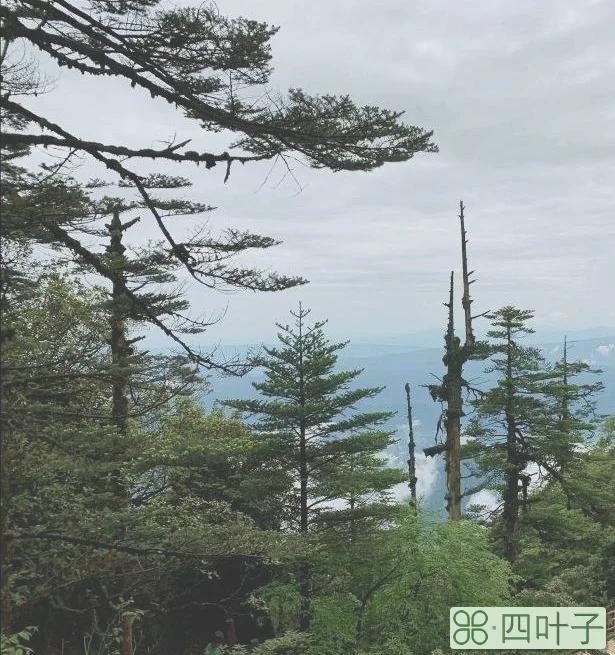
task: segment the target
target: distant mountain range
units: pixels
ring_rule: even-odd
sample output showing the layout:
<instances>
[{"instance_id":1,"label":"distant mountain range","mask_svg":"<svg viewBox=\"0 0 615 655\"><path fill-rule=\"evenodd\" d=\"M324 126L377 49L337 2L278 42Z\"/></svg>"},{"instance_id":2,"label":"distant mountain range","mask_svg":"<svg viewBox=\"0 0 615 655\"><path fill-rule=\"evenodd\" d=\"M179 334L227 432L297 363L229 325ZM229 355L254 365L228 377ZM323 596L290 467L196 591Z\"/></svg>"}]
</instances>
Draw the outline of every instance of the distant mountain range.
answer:
<instances>
[{"instance_id":1,"label":"distant mountain range","mask_svg":"<svg viewBox=\"0 0 615 655\"><path fill-rule=\"evenodd\" d=\"M376 398L359 406L360 410L388 410L398 412L389 422L389 428L397 433L398 443L390 449L391 464L405 468L408 455L407 447L408 427L404 386L406 382L411 384L414 432L417 447L418 491L423 497L424 506L430 509L441 510L443 506L444 486L443 462L441 457L425 458L422 453L423 448L434 444L437 420L440 414L440 405L432 401L424 385L434 382L444 371L442 360L442 334L432 331L410 336L405 344L402 337L392 338L386 343L351 343L339 353L338 370L363 369L362 374L355 380L359 387L386 387ZM568 333L568 355L570 360L582 360L603 371L600 376L591 376L593 380L599 379L605 384L605 391L598 396L598 410L599 414L615 414L615 330L596 329ZM258 395L250 383L262 379L262 371L255 370L242 378L211 376L212 391L202 399L206 407L210 409L217 400L236 398L254 398ZM549 335L540 335L548 338L540 340L528 338L525 342L539 347L549 361L556 361L562 357L563 339L548 339ZM482 371L485 363L471 362L465 370L466 377L476 387L488 388L489 378ZM245 346L223 348L228 351L246 352ZM400 500L408 493L406 488L399 488ZM431 342L435 347L420 345Z\"/></svg>"}]
</instances>

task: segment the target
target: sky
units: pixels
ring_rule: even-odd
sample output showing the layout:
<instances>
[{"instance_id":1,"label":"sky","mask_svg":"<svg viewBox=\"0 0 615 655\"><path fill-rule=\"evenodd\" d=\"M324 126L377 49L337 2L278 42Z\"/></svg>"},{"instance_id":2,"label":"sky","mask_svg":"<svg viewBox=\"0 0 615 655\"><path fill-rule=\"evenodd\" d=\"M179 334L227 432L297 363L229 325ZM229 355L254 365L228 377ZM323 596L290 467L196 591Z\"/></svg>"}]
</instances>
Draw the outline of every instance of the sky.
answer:
<instances>
[{"instance_id":1,"label":"sky","mask_svg":"<svg viewBox=\"0 0 615 655\"><path fill-rule=\"evenodd\" d=\"M228 16L243 15L281 27L272 42L274 72L270 89L302 88L310 93L350 94L357 103L405 111L406 122L433 130L439 154L420 154L405 164L391 164L369 173L333 173L295 164L292 177L268 162L235 167L227 184L223 184L224 170L168 166L164 172L186 175L195 183L188 196L219 208L207 217L213 232L230 227L249 230L281 240L283 245L245 257L243 262L311 280L308 286L269 295L246 292L222 294L192 285L186 287L195 315L225 317L206 334L206 340L223 343L257 343L275 336L275 322L288 322L288 311L302 301L316 319L328 318L331 337L361 341L444 327L450 269L460 270L458 211L460 198L465 202L470 264L478 281L472 286L476 314L510 304L536 310L536 329L565 330L615 325L615 309L611 291L615 277L615 60L615 4L610 0L467 0L382 0L314 0L307 2L229 0L218 6ZM227 150L226 136L208 134L165 103L133 89L123 80L90 79L41 61L53 82L51 92L28 101L28 105L87 139L143 147L161 147L162 140L193 138L189 150ZM151 218L146 216L133 234L138 239L157 237ZM78 177L105 173L85 160ZM180 219L177 231L188 230L194 219ZM138 171L156 171L148 161Z\"/></svg>"}]
</instances>

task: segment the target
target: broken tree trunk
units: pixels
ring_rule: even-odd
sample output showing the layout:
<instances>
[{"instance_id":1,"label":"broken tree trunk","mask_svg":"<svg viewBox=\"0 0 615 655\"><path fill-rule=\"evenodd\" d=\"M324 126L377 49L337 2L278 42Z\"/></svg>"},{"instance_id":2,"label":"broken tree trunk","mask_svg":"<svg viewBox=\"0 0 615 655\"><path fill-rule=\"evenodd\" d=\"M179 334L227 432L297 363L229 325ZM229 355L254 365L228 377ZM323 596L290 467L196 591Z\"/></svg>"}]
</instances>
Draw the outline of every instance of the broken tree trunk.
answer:
<instances>
[{"instance_id":1,"label":"broken tree trunk","mask_svg":"<svg viewBox=\"0 0 615 655\"><path fill-rule=\"evenodd\" d=\"M452 520L461 520L461 477L460 470L462 398L462 369L464 361L459 338L454 335L453 303L454 295L454 275L451 271L449 301L449 319L446 337L446 350L443 361L447 368L447 372L444 378L444 384L447 406L445 419L446 437L446 475L447 485L446 504L448 516Z\"/></svg>"},{"instance_id":2,"label":"broken tree trunk","mask_svg":"<svg viewBox=\"0 0 615 655\"><path fill-rule=\"evenodd\" d=\"M461 418L464 414L463 407L462 390L466 384L463 378L463 365L474 355L475 343L472 327L470 288L472 282L469 278L472 272L468 272L467 257L467 239L465 225L463 201L460 201L460 215L463 289L462 304L464 311L465 337L464 343L455 335L454 322L454 271L450 276L449 302L444 304L448 309L448 323L445 338L445 354L442 360L447 369L441 385L431 385L429 389L433 399L442 402L446 405L442 418L446 434L446 442L423 450L428 457L445 452L447 485L446 502L447 512L450 520L461 520L461 502L462 498L461 485Z\"/></svg>"},{"instance_id":3,"label":"broken tree trunk","mask_svg":"<svg viewBox=\"0 0 615 655\"><path fill-rule=\"evenodd\" d=\"M410 493L409 502L410 506L416 509L417 505L416 498L416 486L417 482L416 471L415 444L414 439L412 418L411 395L409 382L405 384L405 389L407 401L407 411L409 427L408 456L408 464L409 486Z\"/></svg>"},{"instance_id":4,"label":"broken tree trunk","mask_svg":"<svg viewBox=\"0 0 615 655\"><path fill-rule=\"evenodd\" d=\"M225 624L226 622L226 646L233 647L237 645L237 640L236 633L235 622L233 618L227 618Z\"/></svg>"}]
</instances>

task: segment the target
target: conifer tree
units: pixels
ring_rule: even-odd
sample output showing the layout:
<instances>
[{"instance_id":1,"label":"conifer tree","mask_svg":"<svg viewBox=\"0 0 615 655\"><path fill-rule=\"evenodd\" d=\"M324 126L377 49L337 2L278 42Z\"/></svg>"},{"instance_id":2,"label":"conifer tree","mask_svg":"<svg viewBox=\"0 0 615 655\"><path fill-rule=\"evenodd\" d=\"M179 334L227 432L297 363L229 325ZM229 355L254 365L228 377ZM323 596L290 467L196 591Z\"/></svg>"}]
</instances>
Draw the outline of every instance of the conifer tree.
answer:
<instances>
[{"instance_id":1,"label":"conifer tree","mask_svg":"<svg viewBox=\"0 0 615 655\"><path fill-rule=\"evenodd\" d=\"M474 402L476 414L466 431L472 438L464 449L467 456L474 456L483 472L487 473L488 479L484 486L493 486L502 492L503 505L502 516L503 534L501 539L502 551L507 560L513 563L516 558L518 546L518 526L520 503L519 495L520 485L523 479L527 491L527 479L523 477L525 468L530 461L529 442L536 437L535 429L545 413L545 404L536 396L536 377L546 366L539 349L522 346L517 339L534 331L525 325L533 316L533 312L508 306L486 316L492 321L493 329L487 332L492 363L485 371L499 374L495 386ZM478 488L473 488L465 493L473 493Z\"/></svg>"},{"instance_id":2,"label":"conifer tree","mask_svg":"<svg viewBox=\"0 0 615 655\"><path fill-rule=\"evenodd\" d=\"M370 171L387 163L407 161L419 152L436 152L430 131L401 122L401 112L354 104L348 96L310 95L295 87L285 97L273 95L266 87L272 74L270 40L278 30L268 24L242 18L232 19L220 14L215 5L163 8L158 0L85 1L11 0L0 6L3 42L0 51L3 85L0 101L2 128L0 137L3 159L17 172L13 161L28 154L31 149L53 147L59 158L40 176L12 175L3 186L3 211L9 209L26 240L41 239L84 261L113 284L121 285L96 251L88 246L79 223L71 222L62 208L63 221L55 212L40 211L41 189L48 196L77 156L103 166L114 179L134 188L162 241L156 246L159 254L173 259L194 281L210 288L222 285L257 291L273 291L291 287L305 281L295 277L261 275L258 271L225 265L226 258L248 248L268 248L277 241L231 230L220 240L207 235L182 242L149 193L148 178L134 165L143 157L164 164L204 165L206 171L222 164L227 181L233 164L275 159L290 169L288 158L299 156L314 168ZM150 140L132 147L123 143L99 142L45 116L35 101L23 101L22 95L36 95L42 83L36 60L19 61L25 45L41 52L58 67L77 70L84 76L119 79L139 92L149 93L153 102L168 103L209 133L224 133L236 136L223 152L209 152L201 140L188 150L191 139L172 139L162 148L150 148ZM202 365L215 366L213 359L195 351L158 317L148 318ZM127 120L124 106L120 120Z\"/></svg>"},{"instance_id":3,"label":"conifer tree","mask_svg":"<svg viewBox=\"0 0 615 655\"><path fill-rule=\"evenodd\" d=\"M13 131L2 135L3 143L10 146L49 145L86 152L123 177L133 176L117 156L128 160L144 156L169 161L204 163L208 169L222 162L229 169L232 162L268 159L288 153L300 153L312 166L343 170L370 170L391 161L405 161L418 152L436 150L430 140L432 133L400 122L401 112L357 106L346 96L311 96L298 89L291 89L286 99L265 92L255 103L250 94L267 84L272 73L270 39L279 30L267 24L243 18L231 19L220 14L213 4L191 7L161 8L159 0L102 1L88 0L84 5L66 0L51 2L44 0L12 0L1 7L4 46L1 53L3 62L9 64L12 50L19 50L19 42L27 42L46 54L57 66L76 70L87 76L116 77L179 110L209 131L227 130L239 136L230 148L240 148L246 155L217 154L184 150L188 142L172 143L160 150L97 143L69 132L66 128L23 106L8 93L2 96L3 107L13 115L51 133L23 134Z\"/></svg>"},{"instance_id":4,"label":"conifer tree","mask_svg":"<svg viewBox=\"0 0 615 655\"><path fill-rule=\"evenodd\" d=\"M566 347L563 360L550 367L539 349L522 345L518 339L535 331L526 325L533 317L533 312L508 306L486 316L492 321L493 329L486 334L492 340L487 346L491 363L485 372L499 374L495 386L473 402L476 412L466 431L471 438L464 448L464 456L474 458L485 477L481 484L465 491L466 496L484 487L501 490L503 502L501 520L502 533L498 539L505 557L512 563L518 555L520 510L529 504L528 490L533 478L556 480L566 487L564 472L575 457L577 446L584 441L583 435L592 429L593 425L585 420L592 409L592 395L601 389L601 383L575 385L570 382L573 376L590 371L589 366L580 362L568 362ZM533 473L527 468L530 463L538 470Z\"/></svg>"},{"instance_id":5,"label":"conifer tree","mask_svg":"<svg viewBox=\"0 0 615 655\"><path fill-rule=\"evenodd\" d=\"M404 472L385 468L381 452L393 442L392 432L377 428L392 416L391 412L367 412L355 411L356 404L377 395L383 388L350 389L350 384L362 371L356 370L338 372L334 370L338 353L347 343L329 343L323 330L326 321L317 322L311 326L305 324L309 312L300 305L298 311L290 313L295 319L294 326L278 324L281 347L264 348L264 354L253 362L264 369L266 380L252 384L266 399L225 401L225 405L255 418L251 425L269 444L272 459L277 460L281 476L286 476L288 482L286 522L289 528L305 534L345 524L350 535L357 527L357 522L373 519L388 501L387 492L392 485L405 480ZM302 599L300 626L303 631L308 629L310 620L311 578L309 565L305 561L300 564L300 591ZM337 512L331 509L331 502L345 500L345 507Z\"/></svg>"},{"instance_id":6,"label":"conifer tree","mask_svg":"<svg viewBox=\"0 0 615 655\"><path fill-rule=\"evenodd\" d=\"M548 475L560 484L570 507L570 499L567 488L566 476L570 467L579 454L579 445L587 444L598 424L598 417L596 413L596 394L602 391L605 385L599 381L590 382L588 376L600 374L601 370L593 369L588 363L581 361L570 361L568 339L564 338L562 358L548 368L545 374L541 390L550 407L543 430L545 438L541 441L547 446L542 452L537 448L535 459Z\"/></svg>"}]
</instances>

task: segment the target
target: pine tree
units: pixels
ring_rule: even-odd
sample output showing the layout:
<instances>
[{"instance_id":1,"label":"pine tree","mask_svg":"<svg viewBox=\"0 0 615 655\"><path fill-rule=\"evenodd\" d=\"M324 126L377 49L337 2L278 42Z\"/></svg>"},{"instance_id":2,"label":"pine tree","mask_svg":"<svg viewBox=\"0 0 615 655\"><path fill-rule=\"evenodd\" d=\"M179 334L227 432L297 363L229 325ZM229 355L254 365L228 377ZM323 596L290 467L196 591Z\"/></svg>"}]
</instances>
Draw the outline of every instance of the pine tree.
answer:
<instances>
[{"instance_id":1,"label":"pine tree","mask_svg":"<svg viewBox=\"0 0 615 655\"><path fill-rule=\"evenodd\" d=\"M493 329L488 332L491 363L485 372L499 374L495 386L474 402L476 413L466 432L472 438L464 448L466 456L473 456L489 478L481 487L494 487L501 491L503 500L501 549L505 557L512 563L516 559L518 547L518 527L520 504L519 492L522 481L526 492L528 480L524 475L525 468L531 460L529 441L536 439L536 427L541 421L547 407L536 395L536 376L544 370L545 363L539 349L521 346L517 338L534 331L525 325L533 316L533 312L508 306L486 316L492 321ZM466 491L466 495L476 491L477 487Z\"/></svg>"},{"instance_id":2,"label":"pine tree","mask_svg":"<svg viewBox=\"0 0 615 655\"><path fill-rule=\"evenodd\" d=\"M11 62L7 53L21 40L46 53L58 66L76 70L85 75L117 77L184 112L208 131L228 130L240 136L233 146L251 154L240 156L189 151L181 152L188 143L171 143L162 150L140 149L97 143L74 136L63 127L24 107L9 95L2 95L3 106L14 115L48 130L50 134L3 133L3 143L13 146L53 145L89 153L116 173L130 177L124 164L114 157L132 158L144 156L160 160L201 162L211 169L221 162L229 168L231 163L267 159L294 152L302 154L312 166L343 170L369 170L391 161L405 161L418 152L435 150L430 132L399 122L401 113L372 107L358 107L346 96L311 96L296 88L285 98L266 93L255 103L251 94L268 83L272 73L270 39L278 30L267 24L243 18L231 19L220 14L214 6L161 8L159 0L135 0L116 2L89 0L84 6L70 1L12 0L1 7L4 47L2 54L3 64Z\"/></svg>"},{"instance_id":3,"label":"pine tree","mask_svg":"<svg viewBox=\"0 0 615 655\"><path fill-rule=\"evenodd\" d=\"M156 233L164 240L157 247L159 254L173 259L196 282L210 288L222 285L258 291L275 291L306 282L295 277L261 275L258 271L227 266L226 259L248 248L267 248L279 243L270 238L229 230L221 240L206 236L181 242L149 192L148 179L133 166L144 157L160 163L203 165L208 170L223 165L225 182L229 177L232 165L273 159L290 168L289 157L301 156L314 168L369 171L390 162L405 162L419 152L436 152L431 132L400 122L401 112L354 104L348 96L309 95L299 89L290 89L287 98L275 97L264 88L270 80L270 39L278 29L253 20L226 18L214 6L161 8L158 0L51 2L47 0L11 0L0 7L3 43L0 55L4 88L0 100L2 127L0 141L3 157L14 173L3 188L2 199L13 215L11 221L28 241L41 239L84 261L112 283L121 286L100 255L86 244L81 223L68 221L70 212L60 209L66 220L59 220L56 212L40 211L41 188L48 197L56 186L65 186L66 168L78 156L85 156L105 167L115 180L132 187L148 211ZM21 95L35 95L45 84L38 73L36 61L19 61L25 43L44 54L59 67L80 71L81 75L120 79L137 91L149 92L153 101L169 103L208 132L232 133L237 137L223 153L206 152L201 144L187 151L190 139L168 142L164 148L150 148L148 137L142 147L96 141L46 117L36 107L36 102L23 103ZM53 146L60 157L39 176L19 171L12 161L28 154L32 148ZM150 319L192 357L209 366L213 360L193 350L159 318L150 315Z\"/></svg>"},{"instance_id":4,"label":"pine tree","mask_svg":"<svg viewBox=\"0 0 615 655\"><path fill-rule=\"evenodd\" d=\"M573 377L594 372L583 362L569 362L565 343L563 360L549 367L540 349L521 345L519 339L535 331L526 325L533 317L533 312L508 306L488 315L494 329L488 332L491 363L485 372L498 374L496 385L473 403L476 413L465 432L472 438L464 448L465 456L474 458L485 477L481 484L465 491L466 495L485 487L501 491L503 503L501 519L502 533L499 539L503 553L510 562L514 562L518 551L520 510L529 506L528 490L533 479L558 482L566 494L566 471L578 456L578 447L595 426L586 419L593 413L594 394L602 388L601 383L572 384ZM535 471L528 469L531 464Z\"/></svg>"},{"instance_id":5,"label":"pine tree","mask_svg":"<svg viewBox=\"0 0 615 655\"><path fill-rule=\"evenodd\" d=\"M338 353L347 343L329 343L323 330L326 320L307 327L305 320L310 312L300 305L297 312L290 311L295 320L294 326L278 324L281 347L264 348L264 355L253 362L264 369L266 380L252 384L265 399L224 401L226 406L257 418L250 424L269 444L271 457L277 461L281 475L286 476L288 483L286 523L288 527L303 534L345 525L350 536L360 522L374 519L389 499L387 493L392 485L406 480L403 472L385 468L381 452L393 442L391 432L377 428L392 416L391 412L353 412L357 403L376 396L383 388L350 389L350 383L362 372L358 370L334 372ZM300 563L300 591L302 599L300 628L307 631L310 622L311 574L308 562ZM337 511L330 509L331 502L345 500L345 508Z\"/></svg>"},{"instance_id":6,"label":"pine tree","mask_svg":"<svg viewBox=\"0 0 615 655\"><path fill-rule=\"evenodd\" d=\"M602 391L604 387L601 381L590 382L588 377L602 373L583 361L570 361L568 339L564 338L562 358L547 369L540 391L551 407L542 430L544 437L537 445L534 458L548 476L560 484L570 506L570 497L568 492L567 475L570 468L579 455L579 446L585 446L593 435L598 423L598 417L596 413L596 394ZM577 380L584 377L585 381ZM545 447L539 449L543 443Z\"/></svg>"}]
</instances>

